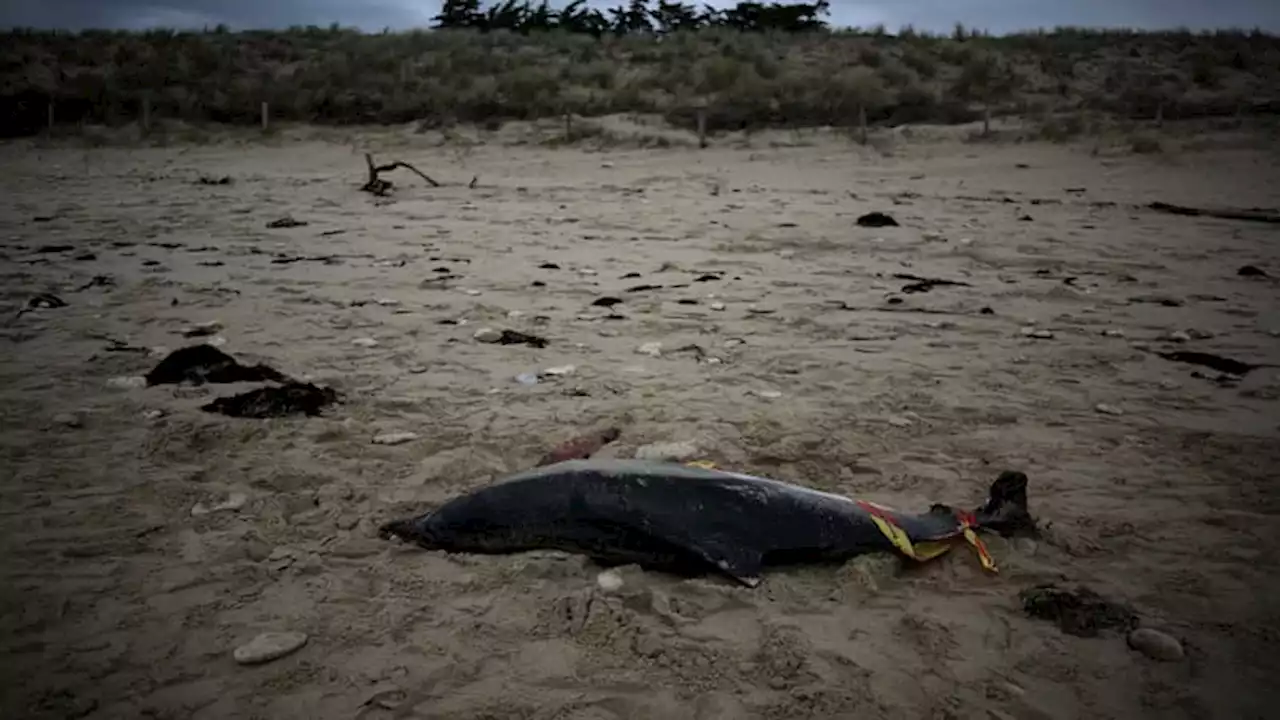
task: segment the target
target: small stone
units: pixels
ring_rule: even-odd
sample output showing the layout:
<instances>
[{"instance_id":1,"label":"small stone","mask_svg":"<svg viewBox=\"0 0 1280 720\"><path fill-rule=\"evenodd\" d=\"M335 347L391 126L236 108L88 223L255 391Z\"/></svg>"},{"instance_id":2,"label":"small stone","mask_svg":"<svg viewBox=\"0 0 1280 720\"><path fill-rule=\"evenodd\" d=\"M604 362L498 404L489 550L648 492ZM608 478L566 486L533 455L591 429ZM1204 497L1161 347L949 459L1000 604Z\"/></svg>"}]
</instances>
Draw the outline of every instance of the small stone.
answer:
<instances>
[{"instance_id":1,"label":"small stone","mask_svg":"<svg viewBox=\"0 0 1280 720\"><path fill-rule=\"evenodd\" d=\"M215 335L206 339L205 344L215 347L219 347L223 346L227 343L227 339L223 336L219 335Z\"/></svg>"},{"instance_id":2,"label":"small stone","mask_svg":"<svg viewBox=\"0 0 1280 720\"><path fill-rule=\"evenodd\" d=\"M79 415L71 413L57 413L52 419L53 423L69 428L79 428L83 426L83 420Z\"/></svg>"},{"instance_id":3,"label":"small stone","mask_svg":"<svg viewBox=\"0 0 1280 720\"><path fill-rule=\"evenodd\" d=\"M647 355L653 357L660 357L662 354L662 342L650 342L641 345L634 351L638 354Z\"/></svg>"},{"instance_id":4,"label":"small stone","mask_svg":"<svg viewBox=\"0 0 1280 720\"><path fill-rule=\"evenodd\" d=\"M573 365L565 365L548 368L542 371L541 375L553 377L561 377L571 375L576 371L576 367Z\"/></svg>"},{"instance_id":5,"label":"small stone","mask_svg":"<svg viewBox=\"0 0 1280 720\"><path fill-rule=\"evenodd\" d=\"M535 373L525 372L527 373L522 373L516 376L515 379L519 384L530 386L537 385L539 381L538 375Z\"/></svg>"},{"instance_id":6,"label":"small stone","mask_svg":"<svg viewBox=\"0 0 1280 720\"><path fill-rule=\"evenodd\" d=\"M914 424L912 420L908 418L900 416L890 416L886 421L891 425L897 427L909 427Z\"/></svg>"},{"instance_id":7,"label":"small stone","mask_svg":"<svg viewBox=\"0 0 1280 720\"><path fill-rule=\"evenodd\" d=\"M702 361L706 364L711 365L717 365L723 362L721 358L716 357L712 356L708 356Z\"/></svg>"},{"instance_id":8,"label":"small stone","mask_svg":"<svg viewBox=\"0 0 1280 720\"><path fill-rule=\"evenodd\" d=\"M1192 339L1199 340L1210 339L1214 337L1213 333L1194 329L1189 329L1184 332Z\"/></svg>"},{"instance_id":9,"label":"small stone","mask_svg":"<svg viewBox=\"0 0 1280 720\"><path fill-rule=\"evenodd\" d=\"M481 295L481 291L473 289L465 289L462 291L465 295L472 296L477 296Z\"/></svg>"},{"instance_id":10,"label":"small stone","mask_svg":"<svg viewBox=\"0 0 1280 720\"><path fill-rule=\"evenodd\" d=\"M214 320L194 324L183 330L182 335L189 338L210 336L216 334L222 330L224 326L220 321Z\"/></svg>"},{"instance_id":11,"label":"small stone","mask_svg":"<svg viewBox=\"0 0 1280 720\"><path fill-rule=\"evenodd\" d=\"M711 302L708 306L710 310L715 311L725 311L726 307L725 303L717 301Z\"/></svg>"},{"instance_id":12,"label":"small stone","mask_svg":"<svg viewBox=\"0 0 1280 720\"><path fill-rule=\"evenodd\" d=\"M1027 337L1039 339L1051 339L1055 336L1050 330L1031 327L1025 327L1021 329L1021 334Z\"/></svg>"},{"instance_id":13,"label":"small stone","mask_svg":"<svg viewBox=\"0 0 1280 720\"><path fill-rule=\"evenodd\" d=\"M664 442L647 444L636 449L634 455L635 459L660 462L683 462L697 458L702 452L696 443L688 441L681 442Z\"/></svg>"},{"instance_id":14,"label":"small stone","mask_svg":"<svg viewBox=\"0 0 1280 720\"><path fill-rule=\"evenodd\" d=\"M1172 331L1165 336L1163 339L1174 342L1186 342L1192 339L1191 335L1185 331Z\"/></svg>"},{"instance_id":15,"label":"small stone","mask_svg":"<svg viewBox=\"0 0 1280 720\"><path fill-rule=\"evenodd\" d=\"M1178 640L1167 634L1153 629L1145 628L1140 628L1131 632L1128 637L1128 645L1133 649L1154 660L1166 662L1174 662L1182 660L1185 655L1182 645Z\"/></svg>"},{"instance_id":16,"label":"small stone","mask_svg":"<svg viewBox=\"0 0 1280 720\"><path fill-rule=\"evenodd\" d=\"M620 573L614 569L610 569L599 573L596 578L598 587L604 592L609 593L614 593L621 589L623 585L623 579Z\"/></svg>"},{"instance_id":17,"label":"small stone","mask_svg":"<svg viewBox=\"0 0 1280 720\"><path fill-rule=\"evenodd\" d=\"M412 432L396 432L377 435L372 438L373 444L386 445L400 445L418 439L419 435Z\"/></svg>"},{"instance_id":18,"label":"small stone","mask_svg":"<svg viewBox=\"0 0 1280 720\"><path fill-rule=\"evenodd\" d=\"M142 416L145 420L152 421L160 419L165 416L165 411L158 409L152 409L144 412Z\"/></svg>"},{"instance_id":19,"label":"small stone","mask_svg":"<svg viewBox=\"0 0 1280 720\"><path fill-rule=\"evenodd\" d=\"M578 271L580 275L587 276L593 276L597 275L597 271L593 269L589 268L580 268Z\"/></svg>"},{"instance_id":20,"label":"small stone","mask_svg":"<svg viewBox=\"0 0 1280 720\"><path fill-rule=\"evenodd\" d=\"M379 343L376 339L367 337L352 339L351 344L357 347L368 348L378 347Z\"/></svg>"},{"instance_id":21,"label":"small stone","mask_svg":"<svg viewBox=\"0 0 1280 720\"><path fill-rule=\"evenodd\" d=\"M1125 337L1124 331L1119 329L1107 329L1102 332L1103 336L1121 338Z\"/></svg>"},{"instance_id":22,"label":"small stone","mask_svg":"<svg viewBox=\"0 0 1280 720\"><path fill-rule=\"evenodd\" d=\"M477 330L473 335L473 339L480 343L491 344L499 342L502 337L502 332L496 329L488 327L484 327Z\"/></svg>"},{"instance_id":23,"label":"small stone","mask_svg":"<svg viewBox=\"0 0 1280 720\"><path fill-rule=\"evenodd\" d=\"M747 312L751 314L764 315L776 313L776 309L764 308L753 305L746 308Z\"/></svg>"},{"instance_id":24,"label":"small stone","mask_svg":"<svg viewBox=\"0 0 1280 720\"><path fill-rule=\"evenodd\" d=\"M1102 414L1121 416L1124 412L1121 408L1111 405L1103 403L1095 404L1095 411Z\"/></svg>"},{"instance_id":25,"label":"small stone","mask_svg":"<svg viewBox=\"0 0 1280 720\"><path fill-rule=\"evenodd\" d=\"M308 637L305 633L297 632L267 632L259 635L246 644L234 649L233 656L236 662L242 665L253 665L269 662L283 657L299 650L307 643Z\"/></svg>"},{"instance_id":26,"label":"small stone","mask_svg":"<svg viewBox=\"0 0 1280 720\"><path fill-rule=\"evenodd\" d=\"M142 376L123 376L111 378L105 383L110 387L118 389L134 389L146 387L146 379Z\"/></svg>"},{"instance_id":27,"label":"small stone","mask_svg":"<svg viewBox=\"0 0 1280 720\"><path fill-rule=\"evenodd\" d=\"M221 502L211 505L201 502L193 506L190 513L193 517L199 517L222 511L237 511L244 507L248 499L245 494L236 492L231 492L226 499Z\"/></svg>"},{"instance_id":28,"label":"small stone","mask_svg":"<svg viewBox=\"0 0 1280 720\"><path fill-rule=\"evenodd\" d=\"M754 394L764 399L777 399L782 397L782 392L775 390L758 390L754 392Z\"/></svg>"}]
</instances>

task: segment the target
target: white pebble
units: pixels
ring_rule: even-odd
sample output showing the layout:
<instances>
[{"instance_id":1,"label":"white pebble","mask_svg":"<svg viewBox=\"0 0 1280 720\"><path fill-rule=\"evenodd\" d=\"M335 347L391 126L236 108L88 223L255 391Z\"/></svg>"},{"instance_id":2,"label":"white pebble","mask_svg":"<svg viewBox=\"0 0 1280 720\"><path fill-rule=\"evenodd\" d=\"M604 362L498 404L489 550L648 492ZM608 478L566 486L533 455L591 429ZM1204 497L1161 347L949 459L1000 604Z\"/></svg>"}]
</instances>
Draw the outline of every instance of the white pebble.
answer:
<instances>
[{"instance_id":1,"label":"white pebble","mask_svg":"<svg viewBox=\"0 0 1280 720\"><path fill-rule=\"evenodd\" d=\"M379 345L378 340L368 337L352 339L351 344L358 347L367 348L372 348Z\"/></svg>"},{"instance_id":2,"label":"white pebble","mask_svg":"<svg viewBox=\"0 0 1280 720\"><path fill-rule=\"evenodd\" d=\"M484 327L479 329L473 334L473 338L478 342L489 344L497 343L502 337L502 332L496 329L488 327Z\"/></svg>"},{"instance_id":3,"label":"white pebble","mask_svg":"<svg viewBox=\"0 0 1280 720\"><path fill-rule=\"evenodd\" d=\"M891 425L897 427L909 427L914 424L912 420L908 418L900 416L890 416L886 421Z\"/></svg>"},{"instance_id":4,"label":"white pebble","mask_svg":"<svg viewBox=\"0 0 1280 720\"><path fill-rule=\"evenodd\" d=\"M636 350L636 353L653 357L660 357L662 353L662 342L651 342L640 345Z\"/></svg>"},{"instance_id":5,"label":"white pebble","mask_svg":"<svg viewBox=\"0 0 1280 720\"><path fill-rule=\"evenodd\" d=\"M295 632L268 632L259 635L249 642L235 649L233 655L236 662L242 665L251 665L264 663L286 656L302 648L308 642L308 637L305 633Z\"/></svg>"},{"instance_id":6,"label":"white pebble","mask_svg":"<svg viewBox=\"0 0 1280 720\"><path fill-rule=\"evenodd\" d=\"M723 311L726 309L726 305L722 302L717 301L710 303L708 307L713 311Z\"/></svg>"},{"instance_id":7,"label":"white pebble","mask_svg":"<svg viewBox=\"0 0 1280 720\"><path fill-rule=\"evenodd\" d=\"M1128 643L1131 648L1154 660L1169 662L1181 661L1185 655L1182 645L1178 640L1167 634L1153 629L1141 628L1131 632L1128 637Z\"/></svg>"},{"instance_id":8,"label":"white pebble","mask_svg":"<svg viewBox=\"0 0 1280 720\"><path fill-rule=\"evenodd\" d=\"M1041 339L1051 339L1055 336L1050 330L1044 329L1039 329L1032 327L1025 327L1021 329L1021 334L1027 337Z\"/></svg>"},{"instance_id":9,"label":"white pebble","mask_svg":"<svg viewBox=\"0 0 1280 720\"><path fill-rule=\"evenodd\" d=\"M612 593L621 589L623 585L623 579L620 573L615 570L611 569L599 573L597 576L597 584L600 589L607 593Z\"/></svg>"},{"instance_id":10,"label":"white pebble","mask_svg":"<svg viewBox=\"0 0 1280 720\"><path fill-rule=\"evenodd\" d=\"M372 439L373 444L386 445L396 445L403 444L418 439L419 435L412 432L397 432L395 433L387 433L374 436Z\"/></svg>"},{"instance_id":11,"label":"white pebble","mask_svg":"<svg viewBox=\"0 0 1280 720\"><path fill-rule=\"evenodd\" d=\"M547 368L541 372L546 376L565 376L573 374L576 370L575 365L566 365Z\"/></svg>"},{"instance_id":12,"label":"white pebble","mask_svg":"<svg viewBox=\"0 0 1280 720\"><path fill-rule=\"evenodd\" d=\"M1102 414L1115 415L1121 415L1125 412L1121 408L1111 405L1103 403L1100 403L1095 406L1095 411Z\"/></svg>"}]
</instances>

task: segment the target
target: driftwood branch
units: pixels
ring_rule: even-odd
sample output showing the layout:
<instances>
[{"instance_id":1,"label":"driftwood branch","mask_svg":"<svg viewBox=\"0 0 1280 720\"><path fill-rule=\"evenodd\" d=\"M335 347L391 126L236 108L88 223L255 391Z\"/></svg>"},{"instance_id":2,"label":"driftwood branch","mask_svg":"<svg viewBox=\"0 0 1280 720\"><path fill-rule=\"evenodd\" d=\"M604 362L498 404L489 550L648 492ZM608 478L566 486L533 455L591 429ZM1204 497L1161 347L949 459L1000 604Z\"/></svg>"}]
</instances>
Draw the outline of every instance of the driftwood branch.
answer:
<instances>
[{"instance_id":1,"label":"driftwood branch","mask_svg":"<svg viewBox=\"0 0 1280 720\"><path fill-rule=\"evenodd\" d=\"M1261 210L1221 208L1214 209L1189 207L1160 202L1152 202L1147 207L1154 211L1185 216L1201 216L1222 219L1258 222L1273 224L1280 224L1280 214Z\"/></svg>"},{"instance_id":2,"label":"driftwood branch","mask_svg":"<svg viewBox=\"0 0 1280 720\"><path fill-rule=\"evenodd\" d=\"M397 161L384 165L376 165L370 153L366 153L365 156L369 174L367 182L361 187L362 191L381 196L385 195L392 189L392 182L378 177L380 173L385 173L400 168L408 169L422 178L433 187L442 187L439 183L412 165L402 161Z\"/></svg>"}]
</instances>

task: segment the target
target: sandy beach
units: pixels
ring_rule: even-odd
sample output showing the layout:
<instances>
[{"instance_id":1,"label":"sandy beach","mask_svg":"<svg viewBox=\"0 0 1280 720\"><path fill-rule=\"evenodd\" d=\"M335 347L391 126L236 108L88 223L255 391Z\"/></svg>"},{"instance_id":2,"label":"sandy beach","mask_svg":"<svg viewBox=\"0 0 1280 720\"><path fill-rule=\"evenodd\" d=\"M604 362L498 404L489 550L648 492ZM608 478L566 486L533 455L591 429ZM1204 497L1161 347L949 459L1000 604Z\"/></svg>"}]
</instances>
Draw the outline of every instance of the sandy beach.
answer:
<instances>
[{"instance_id":1,"label":"sandy beach","mask_svg":"<svg viewBox=\"0 0 1280 720\"><path fill-rule=\"evenodd\" d=\"M1154 156L1081 147L904 139L887 154L830 137L738 147L603 150L492 145L436 147L395 133L166 148L84 148L17 142L2 146L0 365L0 716L7 718L533 719L944 718L1264 718L1279 700L1280 492L1280 365L1280 225L1155 213L1148 202L1274 209L1280 202L1277 151L1236 138ZM554 551L507 556L446 555L377 538L376 527L531 466L558 444L611 425L622 432L600 455L627 458L649 443L685 442L717 465L920 512L936 501L972 507L1002 469L1027 472L1040 539L988 541L1001 573L987 574L964 547L919 568L868 562L771 570L758 588L621 568L622 587L601 588L593 563ZM136 381L171 350L200 342L338 391L343 399L316 418L233 419L200 408L253 385L138 386ZM1088 586L1179 641L1185 657L1164 663L1130 649L1122 632L1077 638L1024 613L1018 592L1044 582ZM364 153L411 162L443 184L437 189L398 169L390 197L363 194ZM263 632L306 633L306 645L270 663L239 665L232 652ZM1234 377L1157 354L1196 350L1264 366ZM483 327L545 337L546 348L477 341ZM855 220L871 211L892 215L899 227L860 227Z\"/></svg>"}]
</instances>

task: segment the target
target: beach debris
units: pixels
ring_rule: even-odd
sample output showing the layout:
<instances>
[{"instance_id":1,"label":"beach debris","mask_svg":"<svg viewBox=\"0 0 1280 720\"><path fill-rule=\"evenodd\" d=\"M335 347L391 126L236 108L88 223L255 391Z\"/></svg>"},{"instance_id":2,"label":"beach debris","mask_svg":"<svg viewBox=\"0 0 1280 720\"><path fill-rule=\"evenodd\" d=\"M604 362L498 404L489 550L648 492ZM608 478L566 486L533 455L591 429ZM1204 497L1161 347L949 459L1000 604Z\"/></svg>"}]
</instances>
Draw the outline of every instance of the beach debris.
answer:
<instances>
[{"instance_id":1,"label":"beach debris","mask_svg":"<svg viewBox=\"0 0 1280 720\"><path fill-rule=\"evenodd\" d=\"M546 454L537 462L536 466L544 466L570 460L590 458L606 445L616 440L621 434L619 429L615 427L609 427L581 435L558 445Z\"/></svg>"},{"instance_id":2,"label":"beach debris","mask_svg":"<svg viewBox=\"0 0 1280 720\"><path fill-rule=\"evenodd\" d=\"M400 168L408 169L423 179L430 185L437 188L441 185L411 164L401 161L397 161L384 165L376 165L371 153L365 153L368 175L367 181L359 189L377 196L386 196L392 191L393 182L378 177L380 173L385 173ZM474 178L470 187L474 187L479 178Z\"/></svg>"},{"instance_id":3,"label":"beach debris","mask_svg":"<svg viewBox=\"0 0 1280 720\"><path fill-rule=\"evenodd\" d=\"M195 385L210 383L258 382L264 381L288 382L289 378L278 371L264 364L249 366L242 365L231 356L206 343L182 348L171 352L144 376L146 385L175 384L186 382Z\"/></svg>"},{"instance_id":4,"label":"beach debris","mask_svg":"<svg viewBox=\"0 0 1280 720\"><path fill-rule=\"evenodd\" d=\"M643 344L636 348L635 352L638 354L645 355L656 358L661 357L663 350L662 342L649 342Z\"/></svg>"},{"instance_id":5,"label":"beach debris","mask_svg":"<svg viewBox=\"0 0 1280 720\"><path fill-rule=\"evenodd\" d=\"M26 310L47 309L54 309L67 307L68 303L61 298L51 293L41 293L32 297L26 302Z\"/></svg>"},{"instance_id":6,"label":"beach debris","mask_svg":"<svg viewBox=\"0 0 1280 720\"><path fill-rule=\"evenodd\" d=\"M270 229L284 229L307 226L310 223L296 219L291 216L284 216L284 217L268 222L266 227Z\"/></svg>"},{"instance_id":7,"label":"beach debris","mask_svg":"<svg viewBox=\"0 0 1280 720\"><path fill-rule=\"evenodd\" d=\"M876 211L865 214L857 218L856 222L857 226L874 228L889 227L896 227L900 225L893 217L885 213Z\"/></svg>"},{"instance_id":8,"label":"beach debris","mask_svg":"<svg viewBox=\"0 0 1280 720\"><path fill-rule=\"evenodd\" d=\"M1087 587L1078 586L1073 590L1063 589L1051 583L1031 587L1020 592L1019 597L1025 612L1031 617L1052 622L1064 633L1078 637L1095 637L1105 630L1129 631L1137 627L1138 619L1134 612L1126 606L1107 600Z\"/></svg>"},{"instance_id":9,"label":"beach debris","mask_svg":"<svg viewBox=\"0 0 1280 720\"><path fill-rule=\"evenodd\" d=\"M919 276L907 273L896 273L892 276L897 279L915 281L901 288L902 293L907 294L928 292L935 287L956 286L970 287L970 283L939 278L932 278Z\"/></svg>"},{"instance_id":10,"label":"beach debris","mask_svg":"<svg viewBox=\"0 0 1280 720\"><path fill-rule=\"evenodd\" d=\"M392 446L403 444L417 439L420 437L417 433L411 432L395 432L376 435L371 439L373 444Z\"/></svg>"},{"instance_id":11,"label":"beach debris","mask_svg":"<svg viewBox=\"0 0 1280 720\"><path fill-rule=\"evenodd\" d=\"M305 646L309 639L306 633L299 632L267 632L258 635L249 642L236 648L233 653L234 660L241 665L256 665L272 661L286 656L295 652Z\"/></svg>"},{"instance_id":12,"label":"beach debris","mask_svg":"<svg viewBox=\"0 0 1280 720\"><path fill-rule=\"evenodd\" d=\"M1243 376L1256 369L1264 367L1271 367L1271 365L1249 363L1225 357L1210 353L1193 351L1156 352L1156 354L1167 360L1183 363L1200 365L1222 373L1239 376Z\"/></svg>"},{"instance_id":13,"label":"beach debris","mask_svg":"<svg viewBox=\"0 0 1280 720\"><path fill-rule=\"evenodd\" d=\"M223 324L216 320L206 321L207 322L197 323L192 325L182 331L183 336L189 338L202 337L215 335L224 328Z\"/></svg>"},{"instance_id":14,"label":"beach debris","mask_svg":"<svg viewBox=\"0 0 1280 720\"><path fill-rule=\"evenodd\" d=\"M1183 660L1185 655L1182 645L1177 639L1165 633L1149 628L1138 628L1129 633L1127 641L1128 646L1151 659L1164 662L1175 662Z\"/></svg>"},{"instance_id":15,"label":"beach debris","mask_svg":"<svg viewBox=\"0 0 1280 720\"><path fill-rule=\"evenodd\" d=\"M241 418L262 419L286 417L296 415L317 416L323 408L338 401L337 393L331 388L319 386L309 383L289 382L280 386L264 387L229 397L219 398L203 406L201 410Z\"/></svg>"},{"instance_id":16,"label":"beach debris","mask_svg":"<svg viewBox=\"0 0 1280 720\"><path fill-rule=\"evenodd\" d=\"M247 504L248 498L244 493L235 492L231 492L225 499L219 502L210 504L205 502L198 502L191 508L190 512L191 516L196 517L209 515L217 512L230 511L237 511L243 508Z\"/></svg>"},{"instance_id":17,"label":"beach debris","mask_svg":"<svg viewBox=\"0 0 1280 720\"><path fill-rule=\"evenodd\" d=\"M646 284L641 284L626 289L625 292L630 293L635 293L663 289L664 286L660 285Z\"/></svg>"},{"instance_id":18,"label":"beach debris","mask_svg":"<svg viewBox=\"0 0 1280 720\"><path fill-rule=\"evenodd\" d=\"M1155 201L1146 205L1149 210L1184 216L1200 216L1221 219L1258 222L1270 224L1280 224L1280 214L1259 209L1207 208L1199 208Z\"/></svg>"}]
</instances>

